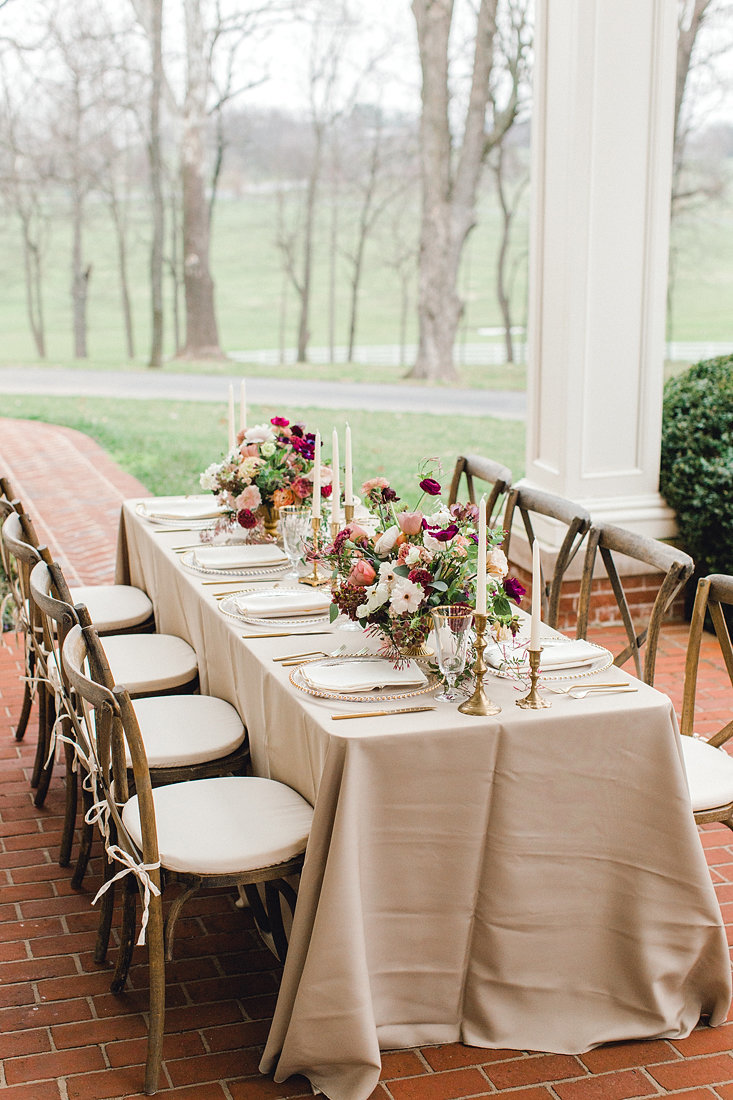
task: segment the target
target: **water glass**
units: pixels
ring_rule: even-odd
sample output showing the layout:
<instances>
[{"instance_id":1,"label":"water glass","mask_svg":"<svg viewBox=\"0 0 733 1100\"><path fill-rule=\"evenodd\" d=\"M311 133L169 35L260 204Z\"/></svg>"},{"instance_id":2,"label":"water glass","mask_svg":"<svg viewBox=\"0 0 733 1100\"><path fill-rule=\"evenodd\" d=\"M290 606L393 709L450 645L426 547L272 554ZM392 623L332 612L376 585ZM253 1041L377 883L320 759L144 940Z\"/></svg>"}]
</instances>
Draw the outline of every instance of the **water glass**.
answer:
<instances>
[{"instance_id":1,"label":"water glass","mask_svg":"<svg viewBox=\"0 0 733 1100\"><path fill-rule=\"evenodd\" d=\"M446 606L442 605L431 611L436 649L436 657L439 668L446 681L446 688L434 697L440 701L453 702L463 698L463 693L455 687L456 679L465 669L473 622L474 609L461 605Z\"/></svg>"},{"instance_id":2,"label":"water glass","mask_svg":"<svg viewBox=\"0 0 733 1100\"><path fill-rule=\"evenodd\" d=\"M290 570L285 574L285 578L298 580L300 575L296 565L303 555L304 545L311 531L311 508L294 505L288 505L280 509L281 530L283 541L283 546L290 562Z\"/></svg>"}]
</instances>

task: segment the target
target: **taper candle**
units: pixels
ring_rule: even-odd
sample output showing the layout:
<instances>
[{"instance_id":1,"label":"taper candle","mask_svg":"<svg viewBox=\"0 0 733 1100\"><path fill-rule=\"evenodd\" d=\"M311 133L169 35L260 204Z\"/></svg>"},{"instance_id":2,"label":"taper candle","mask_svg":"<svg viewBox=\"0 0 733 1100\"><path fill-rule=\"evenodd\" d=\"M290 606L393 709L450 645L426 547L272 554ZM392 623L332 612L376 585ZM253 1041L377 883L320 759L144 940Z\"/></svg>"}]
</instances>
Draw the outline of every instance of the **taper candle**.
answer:
<instances>
[{"instance_id":1,"label":"taper candle","mask_svg":"<svg viewBox=\"0 0 733 1100\"><path fill-rule=\"evenodd\" d=\"M541 598L541 582L540 549L536 538L533 542L532 557L532 592L530 638L529 649L534 650L540 650L540 644Z\"/></svg>"},{"instance_id":2,"label":"taper candle","mask_svg":"<svg viewBox=\"0 0 733 1100\"><path fill-rule=\"evenodd\" d=\"M243 378L240 385L240 430L244 431L247 426L247 416L246 393L246 383Z\"/></svg>"},{"instance_id":3,"label":"taper candle","mask_svg":"<svg viewBox=\"0 0 733 1100\"><path fill-rule=\"evenodd\" d=\"M486 496L482 496L479 505L479 516L478 541L476 591L476 612L483 615L487 614L487 580L486 576L487 554L486 502Z\"/></svg>"},{"instance_id":4,"label":"taper candle","mask_svg":"<svg viewBox=\"0 0 733 1100\"><path fill-rule=\"evenodd\" d=\"M320 432L316 432L313 466L313 482L312 515L312 519L320 519L321 515L321 437Z\"/></svg>"},{"instance_id":5,"label":"taper candle","mask_svg":"<svg viewBox=\"0 0 733 1100\"><path fill-rule=\"evenodd\" d=\"M339 452L338 433L334 427L332 434L332 484L331 507L331 523L340 524L340 483Z\"/></svg>"},{"instance_id":6,"label":"taper candle","mask_svg":"<svg viewBox=\"0 0 733 1100\"><path fill-rule=\"evenodd\" d=\"M229 451L234 450L236 442L234 403L234 389L233 384L229 384L228 420Z\"/></svg>"},{"instance_id":7,"label":"taper candle","mask_svg":"<svg viewBox=\"0 0 733 1100\"><path fill-rule=\"evenodd\" d=\"M352 456L352 446L350 426L347 423L345 431L345 466L344 489L344 500L345 506L353 506L353 479Z\"/></svg>"}]
</instances>

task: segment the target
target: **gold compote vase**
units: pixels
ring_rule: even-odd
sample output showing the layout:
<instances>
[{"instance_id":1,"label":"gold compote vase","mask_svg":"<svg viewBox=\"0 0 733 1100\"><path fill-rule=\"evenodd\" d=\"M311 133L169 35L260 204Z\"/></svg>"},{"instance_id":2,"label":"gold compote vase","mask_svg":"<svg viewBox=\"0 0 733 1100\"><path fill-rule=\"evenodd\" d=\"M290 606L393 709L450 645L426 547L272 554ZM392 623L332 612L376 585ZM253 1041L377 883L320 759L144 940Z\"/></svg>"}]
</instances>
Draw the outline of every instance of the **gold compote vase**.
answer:
<instances>
[{"instance_id":1,"label":"gold compote vase","mask_svg":"<svg viewBox=\"0 0 733 1100\"><path fill-rule=\"evenodd\" d=\"M279 520L279 508L272 504L263 502L258 510L262 517L265 534L277 542L279 534L278 528Z\"/></svg>"}]
</instances>

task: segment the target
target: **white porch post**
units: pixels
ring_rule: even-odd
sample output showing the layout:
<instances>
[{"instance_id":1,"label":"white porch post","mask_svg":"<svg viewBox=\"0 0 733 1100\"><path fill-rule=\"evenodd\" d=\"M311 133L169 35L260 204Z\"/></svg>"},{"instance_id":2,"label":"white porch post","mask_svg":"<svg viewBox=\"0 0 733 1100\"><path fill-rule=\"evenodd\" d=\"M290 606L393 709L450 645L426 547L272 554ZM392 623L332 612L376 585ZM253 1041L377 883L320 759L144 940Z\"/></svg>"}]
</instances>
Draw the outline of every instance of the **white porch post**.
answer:
<instances>
[{"instance_id":1,"label":"white porch post","mask_svg":"<svg viewBox=\"0 0 733 1100\"><path fill-rule=\"evenodd\" d=\"M538 0L533 135L533 185L530 272L527 482L582 503L594 516L658 538L675 534L674 518L658 492L672 149L677 5L670 0ZM550 528L541 537L554 541Z\"/></svg>"}]
</instances>

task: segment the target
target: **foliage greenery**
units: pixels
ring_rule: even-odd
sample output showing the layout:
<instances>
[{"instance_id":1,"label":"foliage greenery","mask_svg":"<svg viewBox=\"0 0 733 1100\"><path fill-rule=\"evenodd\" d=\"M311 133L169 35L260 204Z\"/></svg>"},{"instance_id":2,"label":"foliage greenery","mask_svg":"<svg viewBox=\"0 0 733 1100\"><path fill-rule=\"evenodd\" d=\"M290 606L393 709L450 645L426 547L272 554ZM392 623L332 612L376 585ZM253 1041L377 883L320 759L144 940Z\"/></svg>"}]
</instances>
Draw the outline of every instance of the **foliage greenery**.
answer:
<instances>
[{"instance_id":1,"label":"foliage greenery","mask_svg":"<svg viewBox=\"0 0 733 1100\"><path fill-rule=\"evenodd\" d=\"M660 488L667 501L677 512L680 533L685 549L692 555L701 574L716 572L733 573L733 355L700 361L683 374L669 379L665 385L663 421Z\"/></svg>"}]
</instances>

